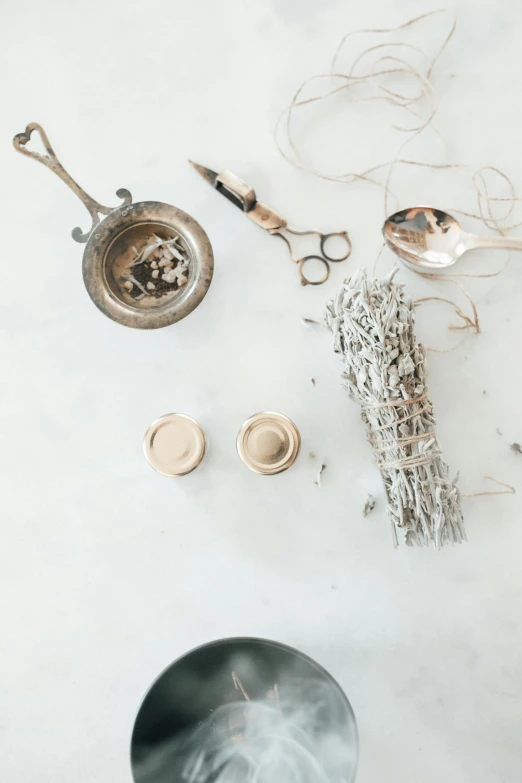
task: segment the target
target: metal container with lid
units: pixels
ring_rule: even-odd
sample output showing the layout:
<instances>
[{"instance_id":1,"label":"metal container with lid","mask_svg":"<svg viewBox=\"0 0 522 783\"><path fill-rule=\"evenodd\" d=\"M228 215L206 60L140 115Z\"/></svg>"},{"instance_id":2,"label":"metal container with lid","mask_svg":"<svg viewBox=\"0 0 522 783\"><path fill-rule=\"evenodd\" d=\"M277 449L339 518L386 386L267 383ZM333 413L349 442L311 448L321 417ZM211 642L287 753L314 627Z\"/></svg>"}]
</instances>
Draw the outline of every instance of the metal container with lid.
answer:
<instances>
[{"instance_id":1,"label":"metal container with lid","mask_svg":"<svg viewBox=\"0 0 522 783\"><path fill-rule=\"evenodd\" d=\"M207 448L207 442L204 432L198 422L186 415L178 413L172 413L163 416L154 421L148 429L144 439L144 452L149 463L157 472L169 477L176 477L188 474L201 464Z\"/></svg>"},{"instance_id":2,"label":"metal container with lid","mask_svg":"<svg viewBox=\"0 0 522 783\"><path fill-rule=\"evenodd\" d=\"M299 453L301 442L300 434L295 424L287 417L282 414L273 412L260 412L249 418L240 429L237 439L237 447L240 458L249 469L262 475L272 475L284 471L293 465Z\"/></svg>"}]
</instances>

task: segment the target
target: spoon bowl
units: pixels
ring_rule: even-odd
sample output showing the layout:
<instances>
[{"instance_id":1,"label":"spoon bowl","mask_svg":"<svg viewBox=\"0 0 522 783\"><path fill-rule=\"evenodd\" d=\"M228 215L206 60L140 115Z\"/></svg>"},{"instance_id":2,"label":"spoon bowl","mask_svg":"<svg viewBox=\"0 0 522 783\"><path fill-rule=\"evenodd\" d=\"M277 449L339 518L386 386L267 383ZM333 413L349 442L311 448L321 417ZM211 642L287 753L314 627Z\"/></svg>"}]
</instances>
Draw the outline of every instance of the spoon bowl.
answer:
<instances>
[{"instance_id":1,"label":"spoon bowl","mask_svg":"<svg viewBox=\"0 0 522 783\"><path fill-rule=\"evenodd\" d=\"M415 271L441 272L452 266L469 250L481 248L522 250L522 241L515 238L500 236L479 236L465 232L457 220L446 212L430 207L412 207L395 213L386 220L382 229L385 242L407 265Z\"/></svg>"}]
</instances>

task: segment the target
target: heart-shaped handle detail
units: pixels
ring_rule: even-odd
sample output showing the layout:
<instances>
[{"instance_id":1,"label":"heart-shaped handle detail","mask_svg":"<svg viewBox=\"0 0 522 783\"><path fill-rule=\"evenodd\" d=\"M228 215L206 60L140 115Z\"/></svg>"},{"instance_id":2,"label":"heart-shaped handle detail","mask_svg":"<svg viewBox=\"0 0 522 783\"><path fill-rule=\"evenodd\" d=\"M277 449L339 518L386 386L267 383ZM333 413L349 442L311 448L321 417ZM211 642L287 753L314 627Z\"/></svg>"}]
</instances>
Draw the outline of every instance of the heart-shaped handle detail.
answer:
<instances>
[{"instance_id":1,"label":"heart-shaped handle detail","mask_svg":"<svg viewBox=\"0 0 522 783\"><path fill-rule=\"evenodd\" d=\"M44 164L56 174L75 192L89 212L92 220L91 229L87 232L83 233L80 228L75 228L72 233L74 239L79 242L86 242L94 229L100 222L99 215L109 215L113 208L103 206L90 197L73 179L64 168L57 157L42 126L37 123L30 123L23 132L16 135L13 140L14 147L19 152ZM27 147L32 134L36 131L39 135L47 154L43 155ZM131 203L132 199L130 192L123 189L116 194L123 199L124 204Z\"/></svg>"},{"instance_id":2,"label":"heart-shaped handle detail","mask_svg":"<svg viewBox=\"0 0 522 783\"><path fill-rule=\"evenodd\" d=\"M30 123L22 133L16 135L13 140L14 147L21 153L38 160L48 166L52 163L58 164L61 167L57 158L50 144L47 136L43 128L37 123ZM28 149L26 145L30 142L31 136L36 131L39 135L47 153L47 157L35 151Z\"/></svg>"}]
</instances>

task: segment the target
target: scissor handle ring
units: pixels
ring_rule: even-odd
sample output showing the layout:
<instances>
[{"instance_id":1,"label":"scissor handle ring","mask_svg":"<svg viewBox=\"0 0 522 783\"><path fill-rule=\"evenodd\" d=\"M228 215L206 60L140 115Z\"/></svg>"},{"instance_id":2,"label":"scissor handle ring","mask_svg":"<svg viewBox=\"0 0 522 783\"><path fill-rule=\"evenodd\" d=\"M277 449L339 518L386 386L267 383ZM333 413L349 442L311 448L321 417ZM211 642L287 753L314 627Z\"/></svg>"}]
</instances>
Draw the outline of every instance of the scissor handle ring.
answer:
<instances>
[{"instance_id":1,"label":"scissor handle ring","mask_svg":"<svg viewBox=\"0 0 522 783\"><path fill-rule=\"evenodd\" d=\"M352 250L352 245L347 232L345 230L340 232L333 232L326 234L321 234L320 245L322 254L327 261L332 262L340 262L346 260L349 256ZM346 242L348 250L347 250L346 254L341 257L335 257L329 256L325 250L325 244L329 238L336 237L337 236L343 238Z\"/></svg>"},{"instance_id":2,"label":"scissor handle ring","mask_svg":"<svg viewBox=\"0 0 522 783\"><path fill-rule=\"evenodd\" d=\"M301 279L301 285L319 285L325 282L328 278L330 273L330 269L328 261L324 257L317 255L308 255L298 260L298 267ZM315 260L320 262L323 264L325 271L324 276L318 280L310 280L303 271L303 267L305 266L306 262L311 260Z\"/></svg>"}]
</instances>

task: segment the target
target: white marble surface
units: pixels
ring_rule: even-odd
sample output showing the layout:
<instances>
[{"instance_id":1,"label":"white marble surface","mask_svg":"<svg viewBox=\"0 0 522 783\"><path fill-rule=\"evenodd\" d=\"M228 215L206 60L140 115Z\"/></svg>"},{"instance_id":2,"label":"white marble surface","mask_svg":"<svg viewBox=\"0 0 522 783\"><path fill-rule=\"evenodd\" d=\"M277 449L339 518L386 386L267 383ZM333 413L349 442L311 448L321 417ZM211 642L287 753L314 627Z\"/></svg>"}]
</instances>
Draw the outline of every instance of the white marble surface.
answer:
<instances>
[{"instance_id":1,"label":"white marble surface","mask_svg":"<svg viewBox=\"0 0 522 783\"><path fill-rule=\"evenodd\" d=\"M1 496L0 774L3 781L79 783L130 781L128 746L137 705L154 676L177 655L208 639L235 634L273 637L310 653L339 679L354 706L361 734L360 782L515 783L522 777L521 727L522 457L509 450L510 441L522 441L521 388L522 280L519 257L501 277L468 283L481 311L483 333L455 352L430 356L430 384L447 459L469 493L484 486L481 476L490 473L517 487L518 495L465 499L469 544L438 553L392 547L379 481L357 413L339 383L340 367L327 335L303 328L300 316L320 318L325 301L354 266L373 262L380 243L382 196L374 189L331 185L294 169L280 158L270 135L276 118L302 77L326 70L341 33L358 27L393 24L430 7L425 2L274 0L267 2L162 0L86 2L4 0L0 13L3 90L1 129L1 211L3 227L0 424ZM42 122L63 162L92 195L111 204L117 187L128 187L136 200L150 198L180 205L204 225L216 250L215 280L203 305L184 322L154 333L141 333L114 325L94 308L82 287L81 248L70 239L70 229L89 222L81 205L51 173L14 153L10 138L32 120ZM441 98L438 122L452 159L499 165L522 186L520 85L522 8L518 2L457 2L459 28L435 75ZM324 287L302 289L282 244L260 231L203 183L186 163L188 157L219 168L228 167L256 185L259 195L298 224L350 229L355 252ZM245 417L260 409L278 409L296 420L304 437L302 455L294 470L271 479L252 474L237 461L235 434ZM144 461L140 440L150 421L171 409L186 412L201 421L211 441L211 456L202 469L173 482L155 474ZM434 174L402 183L403 206L420 201L456 204ZM419 332L430 342L447 340L433 306L419 314ZM374 154L355 129L343 145L362 157ZM362 509L368 491L378 498L375 513L363 520ZM313 485L318 462L326 458L323 488ZM415 292L428 290L405 273Z\"/></svg>"}]
</instances>

